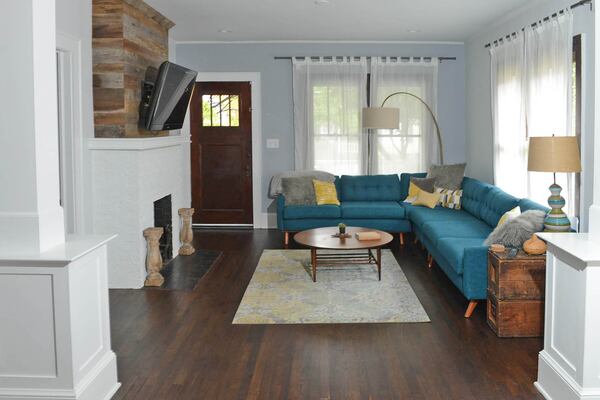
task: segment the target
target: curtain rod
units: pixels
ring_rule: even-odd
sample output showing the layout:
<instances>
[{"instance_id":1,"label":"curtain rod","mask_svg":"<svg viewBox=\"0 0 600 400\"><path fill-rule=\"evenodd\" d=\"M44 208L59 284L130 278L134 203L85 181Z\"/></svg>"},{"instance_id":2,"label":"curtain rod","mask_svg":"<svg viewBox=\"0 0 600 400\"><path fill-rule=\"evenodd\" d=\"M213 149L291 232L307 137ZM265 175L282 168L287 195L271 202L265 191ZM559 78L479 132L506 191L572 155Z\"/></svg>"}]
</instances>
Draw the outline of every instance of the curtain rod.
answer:
<instances>
[{"instance_id":1,"label":"curtain rod","mask_svg":"<svg viewBox=\"0 0 600 400\"><path fill-rule=\"evenodd\" d=\"M384 56L362 56L364 57L358 56L299 56L295 57L285 56L275 56L274 59L277 60L290 60L293 58L321 58L330 59L342 57L363 58L369 59L369 60L373 58L384 57ZM432 60L431 59L435 57L429 56L419 56L403 57L385 56L390 58L411 59L415 58ZM439 61L453 61L457 59L456 57L437 57Z\"/></svg>"},{"instance_id":2,"label":"curtain rod","mask_svg":"<svg viewBox=\"0 0 600 400\"><path fill-rule=\"evenodd\" d=\"M593 7L593 0L582 0L578 2L573 4L568 8L573 9L581 6L589 4L592 11ZM492 44L496 44L505 39L509 39L514 36L516 36L517 32L513 32L507 35L492 42L486 44L484 47L487 48L491 47ZM551 18L553 18L560 14L565 12L561 10L549 16L543 18L542 21L547 21ZM536 22L530 25L533 29L539 24ZM525 30L525 28L521 28L521 32Z\"/></svg>"}]
</instances>

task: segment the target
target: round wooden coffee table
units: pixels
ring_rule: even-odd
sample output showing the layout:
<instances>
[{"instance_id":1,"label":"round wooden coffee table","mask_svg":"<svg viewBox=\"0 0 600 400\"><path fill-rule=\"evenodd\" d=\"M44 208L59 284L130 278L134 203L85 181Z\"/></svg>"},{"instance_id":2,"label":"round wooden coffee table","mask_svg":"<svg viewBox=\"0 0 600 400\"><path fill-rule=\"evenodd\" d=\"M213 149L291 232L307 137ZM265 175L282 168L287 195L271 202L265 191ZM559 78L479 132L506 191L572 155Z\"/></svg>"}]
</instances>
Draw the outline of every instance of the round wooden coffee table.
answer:
<instances>
[{"instance_id":1,"label":"round wooden coffee table","mask_svg":"<svg viewBox=\"0 0 600 400\"><path fill-rule=\"evenodd\" d=\"M351 236L344 239L332 236L339 232L337 227L328 227L307 230L299 232L294 237L294 241L311 249L311 258L312 276L313 282L316 282L317 265L355 264L376 264L378 273L378 279L381 280L381 247L389 243L393 240L393 236L386 232L374 229L355 227L347 227L345 232ZM377 232L380 236L380 240L359 241L356 237L357 232ZM335 250L340 252L334 253L318 254L318 250ZM343 253L350 250L366 250L366 254L355 253ZM376 255L373 254L373 250L376 250Z\"/></svg>"}]
</instances>

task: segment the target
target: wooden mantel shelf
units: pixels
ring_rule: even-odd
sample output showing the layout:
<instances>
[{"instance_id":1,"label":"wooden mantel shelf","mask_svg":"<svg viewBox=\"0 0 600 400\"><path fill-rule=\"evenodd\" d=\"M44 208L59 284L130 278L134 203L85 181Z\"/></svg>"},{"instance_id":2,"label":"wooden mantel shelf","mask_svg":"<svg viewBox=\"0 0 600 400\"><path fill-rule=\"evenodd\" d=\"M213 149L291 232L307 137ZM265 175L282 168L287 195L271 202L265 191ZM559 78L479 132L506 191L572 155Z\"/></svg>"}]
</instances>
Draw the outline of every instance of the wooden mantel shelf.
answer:
<instances>
[{"instance_id":1,"label":"wooden mantel shelf","mask_svg":"<svg viewBox=\"0 0 600 400\"><path fill-rule=\"evenodd\" d=\"M183 144L190 143L190 137L186 135L174 135L172 136L160 136L149 138L98 138L88 139L88 148L91 150L118 150L141 151L169 147L178 146Z\"/></svg>"}]
</instances>

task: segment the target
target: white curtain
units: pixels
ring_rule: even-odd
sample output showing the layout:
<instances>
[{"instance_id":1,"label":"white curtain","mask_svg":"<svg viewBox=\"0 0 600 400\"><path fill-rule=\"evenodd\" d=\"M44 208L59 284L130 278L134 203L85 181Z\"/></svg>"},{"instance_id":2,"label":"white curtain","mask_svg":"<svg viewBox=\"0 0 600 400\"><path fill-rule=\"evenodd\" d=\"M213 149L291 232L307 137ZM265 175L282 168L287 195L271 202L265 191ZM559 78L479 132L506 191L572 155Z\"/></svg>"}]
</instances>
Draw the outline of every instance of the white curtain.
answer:
<instances>
[{"instance_id":1,"label":"white curtain","mask_svg":"<svg viewBox=\"0 0 600 400\"><path fill-rule=\"evenodd\" d=\"M394 130L375 130L371 138L371 158L370 172L376 174L404 172L417 172L426 171L430 165L438 160L437 138L433 122L426 108L416 99L406 95L395 95L386 102L385 107L396 107L400 109L400 126ZM408 60L394 57L384 57L371 59L370 105L378 108L387 96L398 91L411 93L423 99L431 108L436 115L437 107L437 92L438 68L439 62L437 58Z\"/></svg>"},{"instance_id":2,"label":"white curtain","mask_svg":"<svg viewBox=\"0 0 600 400\"><path fill-rule=\"evenodd\" d=\"M295 170L308 170L317 169L339 175L344 174L360 174L365 172L366 168L362 159L363 149L365 142L362 133L361 111L366 105L367 68L366 58L343 57L328 57L319 59L293 58L294 125L295 139Z\"/></svg>"},{"instance_id":3,"label":"white curtain","mask_svg":"<svg viewBox=\"0 0 600 400\"><path fill-rule=\"evenodd\" d=\"M540 21L535 27L527 27L525 34L526 104L527 128L527 137L538 136L566 136L575 134L572 130L571 112L572 80L573 71L572 62L572 15L569 8L562 13L544 22ZM528 176L528 190L527 197L545 204L549 195L548 188L553 181L552 173L532 172ZM557 183L563 187L563 196L567 201L566 213L573 216L575 208L573 202L575 198L574 191L574 174L559 173L557 177Z\"/></svg>"},{"instance_id":4,"label":"white curtain","mask_svg":"<svg viewBox=\"0 0 600 400\"><path fill-rule=\"evenodd\" d=\"M572 15L569 9L545 21L539 21L535 27L528 27L517 35L491 48L491 65L494 144L494 175L496 185L516 196L528 198L545 205L550 194L548 188L554 179L551 173L527 172L528 138L532 136L561 136L574 134L572 130L571 98L572 94ZM566 212L570 215L574 215L575 181L573 174L557 174L557 183L563 187L563 195L567 202Z\"/></svg>"},{"instance_id":5,"label":"white curtain","mask_svg":"<svg viewBox=\"0 0 600 400\"><path fill-rule=\"evenodd\" d=\"M495 184L514 196L527 198L528 192L527 165L527 143L525 119L524 82L524 40L523 33L519 32L517 36L496 46L492 46L490 50L491 58L491 72L492 92L494 155L493 163Z\"/></svg>"}]
</instances>

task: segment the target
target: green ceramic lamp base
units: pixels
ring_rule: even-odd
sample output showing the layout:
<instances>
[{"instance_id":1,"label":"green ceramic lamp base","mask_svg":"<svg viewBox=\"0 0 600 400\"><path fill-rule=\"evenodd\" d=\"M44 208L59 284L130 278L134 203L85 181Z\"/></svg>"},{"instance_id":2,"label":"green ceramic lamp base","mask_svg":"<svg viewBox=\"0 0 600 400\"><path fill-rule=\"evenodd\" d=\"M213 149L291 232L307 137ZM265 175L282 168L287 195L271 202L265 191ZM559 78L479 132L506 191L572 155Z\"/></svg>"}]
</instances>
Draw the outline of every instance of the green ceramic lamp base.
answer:
<instances>
[{"instance_id":1,"label":"green ceramic lamp base","mask_svg":"<svg viewBox=\"0 0 600 400\"><path fill-rule=\"evenodd\" d=\"M548 199L548 203L551 209L547 214L544 220L544 227L546 232L569 232L571 228L570 221L569 219L562 209L565 205L565 200L561 195L562 188L554 182L549 188L551 195Z\"/></svg>"}]
</instances>

